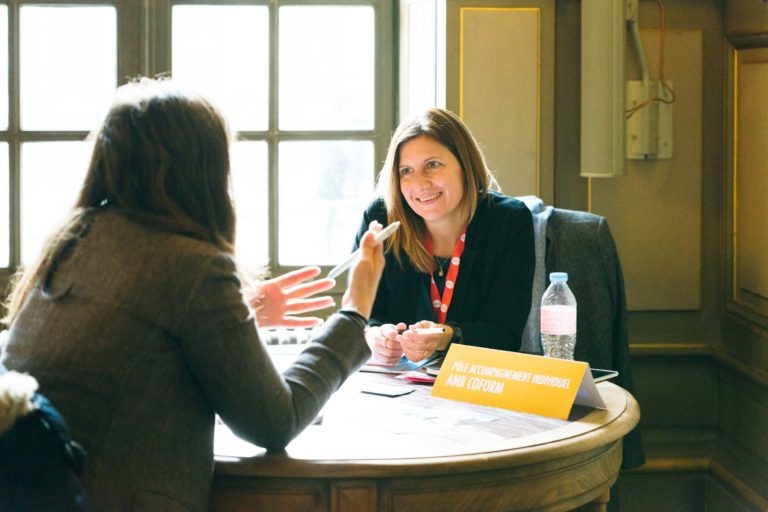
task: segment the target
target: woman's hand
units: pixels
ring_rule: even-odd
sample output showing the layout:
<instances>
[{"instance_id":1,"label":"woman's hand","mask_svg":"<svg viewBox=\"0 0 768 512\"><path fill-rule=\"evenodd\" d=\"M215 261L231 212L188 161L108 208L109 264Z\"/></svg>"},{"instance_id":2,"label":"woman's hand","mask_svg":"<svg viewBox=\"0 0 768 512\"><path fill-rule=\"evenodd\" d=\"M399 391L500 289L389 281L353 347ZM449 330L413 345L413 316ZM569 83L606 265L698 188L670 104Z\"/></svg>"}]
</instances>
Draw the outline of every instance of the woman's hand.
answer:
<instances>
[{"instance_id":1,"label":"woman's hand","mask_svg":"<svg viewBox=\"0 0 768 512\"><path fill-rule=\"evenodd\" d=\"M301 283L320 274L320 267L305 267L272 279L260 282L243 291L243 295L246 301L255 313L259 327L268 328L280 327L299 328L310 328L321 324L323 319L315 317L298 317L294 315L327 308L334 306L334 301L332 297L326 296L307 298L318 293L326 291L335 286L335 280L326 278L302 284Z\"/></svg>"},{"instance_id":2,"label":"woman's hand","mask_svg":"<svg viewBox=\"0 0 768 512\"><path fill-rule=\"evenodd\" d=\"M417 362L430 356L437 350L443 350L447 349L453 334L453 328L448 325L439 324L429 321L421 321L408 327L397 339L407 359L413 362ZM435 329L433 328L442 329L442 332L426 333L419 333L418 329Z\"/></svg>"},{"instance_id":3,"label":"woman's hand","mask_svg":"<svg viewBox=\"0 0 768 512\"><path fill-rule=\"evenodd\" d=\"M348 286L342 298L342 309L351 309L356 311L366 318L370 318L379 282L385 265L385 261L382 244L375 239L375 232L380 231L382 227L378 221L372 221L367 232L363 236L360 243L360 254L349 271Z\"/></svg>"},{"instance_id":4,"label":"woman's hand","mask_svg":"<svg viewBox=\"0 0 768 512\"><path fill-rule=\"evenodd\" d=\"M400 344L397 340L399 331L406 329L406 324L402 322L396 325L392 324L382 324L384 325L369 328L366 333L366 339L372 351L374 360L384 364L391 365L395 364L400 361L404 352Z\"/></svg>"}]
</instances>

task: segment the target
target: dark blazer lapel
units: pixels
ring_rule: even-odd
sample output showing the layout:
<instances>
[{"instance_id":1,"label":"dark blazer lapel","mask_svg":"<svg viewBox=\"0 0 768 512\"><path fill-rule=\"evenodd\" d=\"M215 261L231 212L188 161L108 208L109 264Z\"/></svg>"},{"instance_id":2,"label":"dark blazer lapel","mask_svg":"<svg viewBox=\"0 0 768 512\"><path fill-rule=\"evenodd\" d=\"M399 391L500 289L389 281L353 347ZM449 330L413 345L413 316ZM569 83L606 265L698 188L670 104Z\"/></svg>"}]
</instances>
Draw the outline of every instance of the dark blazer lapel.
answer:
<instances>
[{"instance_id":1,"label":"dark blazer lapel","mask_svg":"<svg viewBox=\"0 0 768 512\"><path fill-rule=\"evenodd\" d=\"M473 277L473 271L479 257L478 252L473 248L484 242L480 239L486 235L484 229L488 200L486 199L479 201L473 218L467 228L465 249L462 255L460 264L459 273L450 307L446 319L449 320L455 315L460 316L464 310Z\"/></svg>"}]
</instances>

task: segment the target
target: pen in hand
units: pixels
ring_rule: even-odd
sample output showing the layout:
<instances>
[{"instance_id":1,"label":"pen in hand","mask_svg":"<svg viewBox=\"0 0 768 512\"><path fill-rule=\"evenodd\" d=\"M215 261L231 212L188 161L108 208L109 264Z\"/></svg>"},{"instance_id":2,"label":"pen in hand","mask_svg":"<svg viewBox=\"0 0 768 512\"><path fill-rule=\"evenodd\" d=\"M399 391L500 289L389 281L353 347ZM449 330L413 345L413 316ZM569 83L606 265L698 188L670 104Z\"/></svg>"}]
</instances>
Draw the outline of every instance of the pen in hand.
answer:
<instances>
[{"instance_id":1,"label":"pen in hand","mask_svg":"<svg viewBox=\"0 0 768 512\"><path fill-rule=\"evenodd\" d=\"M335 278L348 269L355 260L359 253L360 249L357 249L343 262L332 269L327 276L329 278ZM382 242L391 236L400 226L400 221L395 221L376 233L375 237L377 242Z\"/></svg>"},{"instance_id":2,"label":"pen in hand","mask_svg":"<svg viewBox=\"0 0 768 512\"><path fill-rule=\"evenodd\" d=\"M437 327L432 327L430 328L422 328L408 329L412 332L419 334L437 334L445 332L445 328ZM398 330L397 333L402 335L407 329L402 330Z\"/></svg>"}]
</instances>

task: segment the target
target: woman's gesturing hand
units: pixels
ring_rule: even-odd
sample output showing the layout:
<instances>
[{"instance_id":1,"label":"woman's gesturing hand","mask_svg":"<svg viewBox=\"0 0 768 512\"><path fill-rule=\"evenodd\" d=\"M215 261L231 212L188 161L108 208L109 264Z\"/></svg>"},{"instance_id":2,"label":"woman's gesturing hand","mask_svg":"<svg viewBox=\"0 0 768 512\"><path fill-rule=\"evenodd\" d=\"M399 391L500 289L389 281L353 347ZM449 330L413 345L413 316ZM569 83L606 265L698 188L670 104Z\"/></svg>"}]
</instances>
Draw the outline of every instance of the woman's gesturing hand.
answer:
<instances>
[{"instance_id":1,"label":"woman's gesturing hand","mask_svg":"<svg viewBox=\"0 0 768 512\"><path fill-rule=\"evenodd\" d=\"M335 280L326 278L304 283L320 274L321 268L312 266L289 272L281 276L260 282L243 291L244 298L250 307L254 310L258 325L264 328L284 327L295 328L309 328L321 324L323 320L317 317L304 317L294 316L299 314L331 307L335 304L332 297L326 296L307 298L330 289L335 285Z\"/></svg>"}]
</instances>

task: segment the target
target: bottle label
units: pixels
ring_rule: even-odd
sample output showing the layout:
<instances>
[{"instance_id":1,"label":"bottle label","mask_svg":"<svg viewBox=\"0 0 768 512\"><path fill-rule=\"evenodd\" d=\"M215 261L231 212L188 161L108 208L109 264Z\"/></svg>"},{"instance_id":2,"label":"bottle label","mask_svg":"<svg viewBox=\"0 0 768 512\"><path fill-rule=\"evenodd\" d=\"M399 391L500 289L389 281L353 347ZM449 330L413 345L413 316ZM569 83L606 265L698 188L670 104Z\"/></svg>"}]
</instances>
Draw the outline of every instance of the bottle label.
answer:
<instances>
[{"instance_id":1,"label":"bottle label","mask_svg":"<svg viewBox=\"0 0 768 512\"><path fill-rule=\"evenodd\" d=\"M541 321L540 330L542 334L560 335L564 335L576 334L576 327L577 313L576 308L572 306L555 305L541 306L540 317Z\"/></svg>"}]
</instances>

